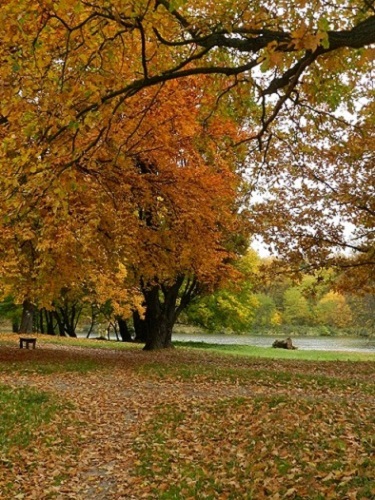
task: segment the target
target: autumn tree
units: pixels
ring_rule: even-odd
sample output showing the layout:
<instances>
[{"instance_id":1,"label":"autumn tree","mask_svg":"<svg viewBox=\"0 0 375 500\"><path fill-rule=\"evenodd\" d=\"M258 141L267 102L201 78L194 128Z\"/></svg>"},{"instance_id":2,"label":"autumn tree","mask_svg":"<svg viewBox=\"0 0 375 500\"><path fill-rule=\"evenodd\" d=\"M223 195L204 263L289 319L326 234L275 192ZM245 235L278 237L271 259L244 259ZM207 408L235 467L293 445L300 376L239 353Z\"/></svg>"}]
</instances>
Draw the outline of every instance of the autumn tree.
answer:
<instances>
[{"instance_id":1,"label":"autumn tree","mask_svg":"<svg viewBox=\"0 0 375 500\"><path fill-rule=\"evenodd\" d=\"M323 325L341 328L350 326L352 321L352 313L349 305L344 296L336 292L328 292L319 302L315 310L317 322Z\"/></svg>"},{"instance_id":2,"label":"autumn tree","mask_svg":"<svg viewBox=\"0 0 375 500\"><path fill-rule=\"evenodd\" d=\"M285 148L279 144L277 161L273 162L264 180L267 185L272 184L264 201L253 205L253 216L258 222L259 231L269 245L305 269L318 266L337 267L345 272L341 277L341 289L346 276L346 290L362 289L372 293L374 280L374 225L375 221L374 190L374 134L372 105L366 104L358 112L361 121L351 126L340 118L335 125L322 113L316 115L316 119L321 125L321 132L304 131L304 144L296 140L295 146L289 144ZM308 144L308 136L316 138Z\"/></svg>"},{"instance_id":3,"label":"autumn tree","mask_svg":"<svg viewBox=\"0 0 375 500\"><path fill-rule=\"evenodd\" d=\"M190 79L185 82L170 82L155 95L146 120L140 123L133 137L134 146L130 160L123 164L124 174L123 182L118 189L111 188L112 195L122 199L124 185L131 183L130 196L134 209L131 215L134 225L133 241L135 246L133 256L128 257L129 274L138 285L143 297L144 313L134 311L134 325L138 339L144 341L146 350L170 346L173 326L181 312L197 294L205 290L212 290L231 277L235 280L235 273L231 261L246 248L248 240L248 226L245 212L241 206L243 198L242 181L238 174L243 162L240 152L228 147L240 137L236 122L223 116L220 121L213 117L209 119L202 110L208 109L210 97L206 97L199 91L202 80ZM122 141L122 131L120 122L115 141Z\"/></svg>"},{"instance_id":4,"label":"autumn tree","mask_svg":"<svg viewBox=\"0 0 375 500\"><path fill-rule=\"evenodd\" d=\"M364 294L360 295L351 294L346 298L352 312L352 319L355 330L357 334L369 336L374 336L375 332L375 296L372 294Z\"/></svg>"},{"instance_id":5,"label":"autumn tree","mask_svg":"<svg viewBox=\"0 0 375 500\"><path fill-rule=\"evenodd\" d=\"M135 326L147 349L170 346L172 328L180 312L199 290L213 288L231 274L230 261L241 248L246 248L247 228L244 210L240 215L241 181L236 170L241 167L241 154L228 146L240 137L236 124L229 118L209 118L201 113L210 104L200 91L200 82L190 80L186 82L173 82L152 93L145 91L144 101L134 101L127 114L119 115L113 126L113 135L105 140L90 164L80 162L60 174L50 197L38 192L40 185L29 182L25 191L16 190L7 202L13 207L19 197L25 207L25 217L3 219L9 235L7 246L10 250L15 247L13 227L17 226L22 236L31 216L35 221L31 231L27 233L29 253L20 247L14 261L17 265L14 273L6 272L10 287L17 286L20 294L32 290L29 302L56 308L55 319L66 310L61 295L64 289L64 297L82 293L83 287L91 300L105 301L110 299L119 305L113 311L121 323L132 310L138 321ZM20 286L20 260L28 256L25 285ZM38 201L35 205L26 205L24 198L32 193ZM74 333L70 323L65 320L63 329ZM127 127L132 120L133 133L129 136ZM143 120L144 106L148 108L148 119ZM133 308L126 298L135 296ZM143 299L142 308L139 299L140 293Z\"/></svg>"},{"instance_id":6,"label":"autumn tree","mask_svg":"<svg viewBox=\"0 0 375 500\"><path fill-rule=\"evenodd\" d=\"M280 201L287 177L290 194L294 196L299 184L304 201L313 202L317 195L311 180L301 185L302 160L291 161L305 144L313 146L307 154L309 166L318 165L320 158L338 155L342 138L349 146L348 159L361 153L361 133L373 114L371 104L355 109L355 103L365 98L371 102L372 45L375 39L373 2L346 2L332 6L326 2L256 2L251 5L244 1L210 3L160 0L135 0L126 4L118 0L88 2L68 0L60 1L41 0L37 2L7 0L1 5L0 22L8 28L0 32L0 78L2 93L0 112L1 215L4 287L18 288L19 300L31 306L46 287L46 302L76 274L77 280L90 277L96 281L95 287L107 292L105 281L114 282L113 295L120 297L122 266L134 256L134 236L139 230L139 208L134 206L131 180L140 173L133 172L136 157L160 169L160 158L156 163L139 134L160 91L170 83L198 75L205 75L200 91L211 98L199 109L206 118L232 117L241 125L243 134L235 144L254 148L249 157L250 193L280 188ZM331 226L330 236L317 238L319 245L311 245L308 223L296 230L285 214L297 223L306 219L298 215L299 197L292 205L278 206L271 193L267 207L254 206L253 228L297 261L309 249L310 260L323 247L322 257L329 255L338 240L336 226ZM347 123L342 117L342 110L356 112L356 123ZM81 249L91 249L85 255L98 251L93 259L83 259ZM45 285L52 273L56 278L53 286ZM372 145L370 129L363 142ZM118 302L132 301L129 295ZM148 132L155 137L155 126Z\"/></svg>"},{"instance_id":7,"label":"autumn tree","mask_svg":"<svg viewBox=\"0 0 375 500\"><path fill-rule=\"evenodd\" d=\"M24 303L24 312L29 312L30 325L20 327L20 331L30 331L33 312L36 306L49 309L61 296L63 289L65 294L82 296L82 287L85 285L86 294L94 299L98 296L111 298L116 302L126 304L128 292L124 290L124 269L115 251L116 245L116 232L114 225L118 220L113 217L114 209L109 204L104 208L99 198L103 198L103 192L90 188L90 180L84 175L82 180L72 179L70 171L67 177L60 176L59 184L49 196L40 196L37 204L30 203L29 186L17 192L7 199L3 199L1 225L2 229L1 248L2 281L3 293L14 292L16 302ZM66 181L70 188L65 187L64 200L60 197ZM100 269L105 270L105 274L100 274ZM35 191L31 196L39 196ZM6 182L5 175L1 181Z\"/></svg>"},{"instance_id":8,"label":"autumn tree","mask_svg":"<svg viewBox=\"0 0 375 500\"><path fill-rule=\"evenodd\" d=\"M240 333L249 332L254 322L260 306L260 302L254 292L260 260L258 255L253 249L248 249L247 252L236 261L235 266L238 273L237 279L227 283L218 290L213 293L206 293L196 299L189 307L186 315L187 321L194 325L198 325L210 331L221 332Z\"/></svg>"}]
</instances>

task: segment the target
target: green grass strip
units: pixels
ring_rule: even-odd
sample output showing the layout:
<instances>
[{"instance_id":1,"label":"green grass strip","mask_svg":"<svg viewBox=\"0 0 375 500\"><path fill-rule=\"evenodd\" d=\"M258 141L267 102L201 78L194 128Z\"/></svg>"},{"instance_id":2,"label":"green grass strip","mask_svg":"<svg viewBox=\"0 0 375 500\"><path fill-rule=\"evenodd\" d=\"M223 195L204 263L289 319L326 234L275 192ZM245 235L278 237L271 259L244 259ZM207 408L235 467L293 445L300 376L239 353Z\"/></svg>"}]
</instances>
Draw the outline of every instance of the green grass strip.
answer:
<instances>
[{"instance_id":1,"label":"green grass strip","mask_svg":"<svg viewBox=\"0 0 375 500\"><path fill-rule=\"evenodd\" d=\"M49 423L57 412L63 410L63 405L54 400L53 395L30 388L23 388L15 389L0 384L0 456L4 457L13 447L22 448L26 448L32 441L37 429L44 424Z\"/></svg>"},{"instance_id":2,"label":"green grass strip","mask_svg":"<svg viewBox=\"0 0 375 500\"><path fill-rule=\"evenodd\" d=\"M229 344L224 345L190 341L188 342L179 342L174 342L174 346L204 350L209 352L213 352L243 356L277 359L288 359L318 361L375 361L375 353L370 352L368 353L349 351L342 352L336 351L306 350L291 350L252 346Z\"/></svg>"}]
</instances>

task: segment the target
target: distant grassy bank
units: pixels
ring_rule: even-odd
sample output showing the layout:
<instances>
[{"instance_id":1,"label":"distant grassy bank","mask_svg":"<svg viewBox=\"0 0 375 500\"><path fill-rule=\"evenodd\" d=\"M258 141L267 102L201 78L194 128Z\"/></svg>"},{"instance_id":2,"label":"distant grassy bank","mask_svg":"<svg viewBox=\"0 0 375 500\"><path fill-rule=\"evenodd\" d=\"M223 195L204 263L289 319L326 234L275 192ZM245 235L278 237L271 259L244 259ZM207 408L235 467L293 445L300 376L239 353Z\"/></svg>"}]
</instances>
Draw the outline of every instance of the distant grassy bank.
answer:
<instances>
[{"instance_id":1,"label":"distant grassy bank","mask_svg":"<svg viewBox=\"0 0 375 500\"><path fill-rule=\"evenodd\" d=\"M277 359L288 359L318 361L375 361L375 353L344 352L332 351L310 350L294 350L276 349L272 348L230 344L226 345L190 341L188 342L174 342L175 346L186 348L199 349L223 354L227 354L250 357Z\"/></svg>"}]
</instances>

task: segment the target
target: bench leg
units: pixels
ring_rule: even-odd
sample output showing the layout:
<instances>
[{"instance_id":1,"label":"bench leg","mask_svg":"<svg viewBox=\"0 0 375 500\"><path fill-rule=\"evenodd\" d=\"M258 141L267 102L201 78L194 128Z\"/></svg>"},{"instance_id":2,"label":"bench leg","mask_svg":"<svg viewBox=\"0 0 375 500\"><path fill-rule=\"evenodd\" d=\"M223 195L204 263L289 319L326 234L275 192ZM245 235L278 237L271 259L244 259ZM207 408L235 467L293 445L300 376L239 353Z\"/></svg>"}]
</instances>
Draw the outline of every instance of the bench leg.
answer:
<instances>
[{"instance_id":1,"label":"bench leg","mask_svg":"<svg viewBox=\"0 0 375 500\"><path fill-rule=\"evenodd\" d=\"M25 343L26 350L27 348L28 350L31 343L33 349L36 349L36 340L20 339L20 346L21 350L24 346Z\"/></svg>"}]
</instances>

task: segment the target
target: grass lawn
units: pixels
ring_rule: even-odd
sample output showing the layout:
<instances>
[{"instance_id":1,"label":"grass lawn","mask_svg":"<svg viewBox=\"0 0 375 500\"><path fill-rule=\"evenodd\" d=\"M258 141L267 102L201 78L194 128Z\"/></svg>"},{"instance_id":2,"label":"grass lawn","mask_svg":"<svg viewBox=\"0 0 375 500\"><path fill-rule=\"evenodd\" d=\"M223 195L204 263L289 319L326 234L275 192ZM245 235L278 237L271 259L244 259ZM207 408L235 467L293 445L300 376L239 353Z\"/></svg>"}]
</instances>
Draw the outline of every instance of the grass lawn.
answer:
<instances>
[{"instance_id":1,"label":"grass lawn","mask_svg":"<svg viewBox=\"0 0 375 500\"><path fill-rule=\"evenodd\" d=\"M310 350L295 350L275 349L271 347L262 347L232 344L213 344L202 342L192 342L174 342L176 346L200 349L226 354L232 354L240 356L255 357L278 359L291 359L317 361L375 361L375 351L366 353L362 352L349 352Z\"/></svg>"},{"instance_id":2,"label":"grass lawn","mask_svg":"<svg viewBox=\"0 0 375 500\"><path fill-rule=\"evenodd\" d=\"M287 351L263 348L205 345L182 346L163 352L143 352L139 345L124 346L122 343L38 337L36 350L18 349L18 336L0 335L0 489L3 500L18 498L128 499L313 499L375 499L375 356L355 353L324 353L311 351Z\"/></svg>"}]
</instances>

